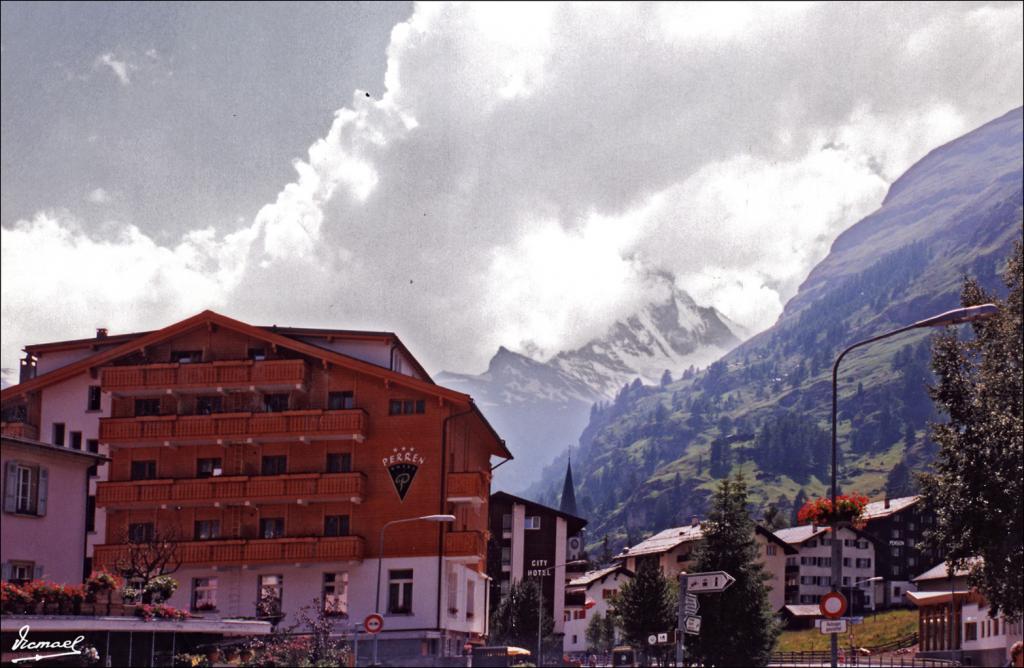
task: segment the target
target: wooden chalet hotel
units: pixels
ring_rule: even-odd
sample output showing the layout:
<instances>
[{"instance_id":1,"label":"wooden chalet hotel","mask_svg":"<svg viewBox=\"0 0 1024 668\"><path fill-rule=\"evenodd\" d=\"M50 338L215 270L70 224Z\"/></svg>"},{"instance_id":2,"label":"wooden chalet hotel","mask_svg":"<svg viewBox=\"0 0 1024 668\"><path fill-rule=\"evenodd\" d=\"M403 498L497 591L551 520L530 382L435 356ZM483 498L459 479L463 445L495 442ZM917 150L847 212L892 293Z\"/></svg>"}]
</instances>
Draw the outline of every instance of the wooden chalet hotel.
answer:
<instances>
[{"instance_id":1,"label":"wooden chalet hotel","mask_svg":"<svg viewBox=\"0 0 1024 668\"><path fill-rule=\"evenodd\" d=\"M256 616L259 599L286 614L285 625L296 621L296 611L319 598L344 628L374 611L380 531L387 521L437 514L455 514L455 523L410 522L386 531L382 575L382 656L451 656L486 633L488 594L485 569L492 457L512 458L505 445L467 395L436 385L393 333L254 326L208 311L156 331L69 341L27 347L20 384L2 390L4 432L68 447L97 450L112 457L91 485L95 495L94 533L87 548L85 568L113 567L131 543L172 536L177 544L179 590L169 603L215 617Z\"/></svg>"}]
</instances>

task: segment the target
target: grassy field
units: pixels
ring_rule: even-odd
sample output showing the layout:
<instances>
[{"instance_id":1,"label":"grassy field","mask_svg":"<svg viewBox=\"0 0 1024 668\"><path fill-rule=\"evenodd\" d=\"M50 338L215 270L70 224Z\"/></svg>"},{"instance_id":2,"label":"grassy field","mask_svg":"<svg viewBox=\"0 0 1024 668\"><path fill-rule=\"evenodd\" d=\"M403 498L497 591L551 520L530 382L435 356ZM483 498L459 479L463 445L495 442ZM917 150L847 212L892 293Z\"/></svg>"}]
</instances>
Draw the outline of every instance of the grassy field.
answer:
<instances>
[{"instance_id":1,"label":"grassy field","mask_svg":"<svg viewBox=\"0 0 1024 668\"><path fill-rule=\"evenodd\" d=\"M864 616L864 623L852 626L855 646L861 647L876 646L900 639L917 631L918 615L917 610L895 610L880 613L874 616L869 613ZM819 629L813 628L808 630L792 631L784 631L780 636L776 651L827 651L829 647L829 637L820 633ZM841 646L849 646L851 641L848 633L839 637Z\"/></svg>"}]
</instances>

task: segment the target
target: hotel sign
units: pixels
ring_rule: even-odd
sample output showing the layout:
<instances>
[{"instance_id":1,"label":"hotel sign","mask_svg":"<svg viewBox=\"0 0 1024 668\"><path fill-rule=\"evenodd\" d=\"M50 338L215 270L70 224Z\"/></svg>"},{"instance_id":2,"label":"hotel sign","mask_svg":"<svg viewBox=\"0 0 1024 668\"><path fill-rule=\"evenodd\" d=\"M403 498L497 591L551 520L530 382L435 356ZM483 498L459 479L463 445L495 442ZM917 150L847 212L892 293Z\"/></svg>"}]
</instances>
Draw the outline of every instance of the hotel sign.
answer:
<instances>
[{"instance_id":1,"label":"hotel sign","mask_svg":"<svg viewBox=\"0 0 1024 668\"><path fill-rule=\"evenodd\" d=\"M382 462L388 471L400 500L404 500L420 466L425 462L423 456L417 453L414 447L393 448L392 455L383 458Z\"/></svg>"}]
</instances>

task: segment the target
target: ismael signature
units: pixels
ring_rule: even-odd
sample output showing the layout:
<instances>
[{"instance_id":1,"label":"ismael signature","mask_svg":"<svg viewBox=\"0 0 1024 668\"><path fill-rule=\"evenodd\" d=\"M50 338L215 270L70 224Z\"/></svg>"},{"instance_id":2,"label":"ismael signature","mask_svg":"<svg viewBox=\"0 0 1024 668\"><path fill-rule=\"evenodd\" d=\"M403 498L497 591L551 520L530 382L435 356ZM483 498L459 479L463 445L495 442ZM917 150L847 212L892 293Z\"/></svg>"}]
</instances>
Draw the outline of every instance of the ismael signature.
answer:
<instances>
[{"instance_id":1,"label":"ismael signature","mask_svg":"<svg viewBox=\"0 0 1024 668\"><path fill-rule=\"evenodd\" d=\"M12 644L12 651L28 651L37 650L37 655L14 658L11 662L16 664L21 662L36 661L66 656L95 653L95 649L89 648L84 650L77 647L86 640L82 634L72 640L50 641L34 641L29 639L30 625L24 625L19 629L18 636ZM65 650L59 652L44 654L38 653L38 650ZM89 658L99 658L91 656Z\"/></svg>"}]
</instances>

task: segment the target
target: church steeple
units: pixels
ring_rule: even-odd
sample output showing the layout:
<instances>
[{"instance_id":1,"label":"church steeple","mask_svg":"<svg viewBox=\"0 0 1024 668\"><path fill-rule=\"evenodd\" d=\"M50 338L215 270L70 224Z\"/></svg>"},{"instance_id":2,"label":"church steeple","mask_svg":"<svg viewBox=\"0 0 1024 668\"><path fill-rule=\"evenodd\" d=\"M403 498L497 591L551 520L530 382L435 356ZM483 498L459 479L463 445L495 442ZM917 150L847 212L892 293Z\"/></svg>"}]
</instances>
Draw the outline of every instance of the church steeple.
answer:
<instances>
[{"instance_id":1,"label":"church steeple","mask_svg":"<svg viewBox=\"0 0 1024 668\"><path fill-rule=\"evenodd\" d=\"M560 511L576 516L578 514L571 468L571 454L567 463L566 477L564 481L560 504Z\"/></svg>"}]
</instances>

